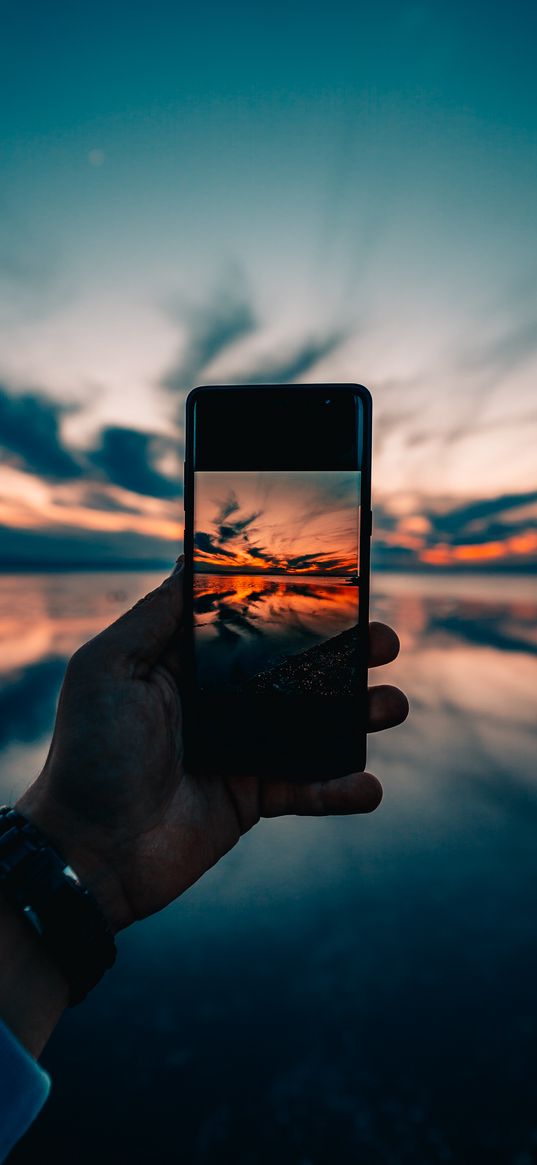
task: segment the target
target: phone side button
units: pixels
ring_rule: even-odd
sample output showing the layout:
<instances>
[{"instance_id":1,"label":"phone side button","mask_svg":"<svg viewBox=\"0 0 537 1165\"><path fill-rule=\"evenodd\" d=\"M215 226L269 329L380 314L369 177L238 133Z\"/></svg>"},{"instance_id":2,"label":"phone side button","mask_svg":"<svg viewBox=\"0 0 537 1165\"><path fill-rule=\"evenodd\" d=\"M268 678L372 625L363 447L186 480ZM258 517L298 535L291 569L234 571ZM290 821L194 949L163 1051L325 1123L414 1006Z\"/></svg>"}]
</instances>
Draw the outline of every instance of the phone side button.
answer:
<instances>
[{"instance_id":1,"label":"phone side button","mask_svg":"<svg viewBox=\"0 0 537 1165\"><path fill-rule=\"evenodd\" d=\"M373 517L373 512L371 509L369 512L369 537L373 536L372 535Z\"/></svg>"}]
</instances>

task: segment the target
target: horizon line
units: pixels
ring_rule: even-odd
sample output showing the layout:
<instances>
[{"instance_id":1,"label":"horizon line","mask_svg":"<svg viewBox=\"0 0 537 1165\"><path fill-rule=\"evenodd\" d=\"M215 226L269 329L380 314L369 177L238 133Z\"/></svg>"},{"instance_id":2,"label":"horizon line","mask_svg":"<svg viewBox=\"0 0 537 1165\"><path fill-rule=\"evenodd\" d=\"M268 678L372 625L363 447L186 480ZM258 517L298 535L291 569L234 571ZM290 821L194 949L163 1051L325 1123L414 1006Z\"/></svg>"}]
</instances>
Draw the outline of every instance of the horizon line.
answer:
<instances>
[{"instance_id":1,"label":"horizon line","mask_svg":"<svg viewBox=\"0 0 537 1165\"><path fill-rule=\"evenodd\" d=\"M0 561L0 574L30 573L56 573L155 570L172 571L176 561L175 557L171 559L127 559L79 560L61 559L54 561L47 559L23 560L13 559ZM453 576L467 574L506 574L534 576L536 572L536 563L509 562L501 561L494 563L489 560L485 563L473 561L464 563L436 564L417 562L404 564L386 563L373 565L371 573L422 574L426 575L449 574ZM243 574L253 577L264 577L279 572L232 572L200 571L194 568L194 574L218 574L222 577ZM302 576L296 572L290 575L280 573L279 577L323 577L350 578L354 575L315 574L309 572Z\"/></svg>"}]
</instances>

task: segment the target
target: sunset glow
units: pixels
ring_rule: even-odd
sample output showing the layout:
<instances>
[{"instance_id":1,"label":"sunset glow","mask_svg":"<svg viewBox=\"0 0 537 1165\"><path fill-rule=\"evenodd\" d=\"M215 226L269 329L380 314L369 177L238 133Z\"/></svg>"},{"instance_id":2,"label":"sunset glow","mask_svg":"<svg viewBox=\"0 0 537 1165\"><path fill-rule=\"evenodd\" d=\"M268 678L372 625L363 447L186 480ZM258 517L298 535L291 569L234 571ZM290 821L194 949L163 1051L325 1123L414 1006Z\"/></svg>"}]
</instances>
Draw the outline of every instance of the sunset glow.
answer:
<instances>
[{"instance_id":1,"label":"sunset glow","mask_svg":"<svg viewBox=\"0 0 537 1165\"><path fill-rule=\"evenodd\" d=\"M352 575L358 573L359 474L338 471L285 473L264 471L239 473L199 472L195 474L195 521L194 558L197 571L231 574L246 573L300 575Z\"/></svg>"},{"instance_id":2,"label":"sunset glow","mask_svg":"<svg viewBox=\"0 0 537 1165\"><path fill-rule=\"evenodd\" d=\"M496 541L475 545L462 545L450 546L445 544L420 551L419 556L421 561L434 565L446 566L454 563L469 562L492 561L534 555L537 551L537 533L529 531L526 533L510 537L502 541Z\"/></svg>"}]
</instances>

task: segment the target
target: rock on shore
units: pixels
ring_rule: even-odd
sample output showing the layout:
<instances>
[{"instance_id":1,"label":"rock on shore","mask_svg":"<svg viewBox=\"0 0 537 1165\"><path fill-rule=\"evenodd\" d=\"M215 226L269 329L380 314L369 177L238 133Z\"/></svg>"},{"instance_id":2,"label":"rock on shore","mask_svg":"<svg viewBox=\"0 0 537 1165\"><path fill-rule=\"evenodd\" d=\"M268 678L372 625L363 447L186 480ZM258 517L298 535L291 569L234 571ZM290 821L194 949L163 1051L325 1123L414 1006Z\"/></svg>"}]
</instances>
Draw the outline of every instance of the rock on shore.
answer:
<instances>
[{"instance_id":1,"label":"rock on shore","mask_svg":"<svg viewBox=\"0 0 537 1165\"><path fill-rule=\"evenodd\" d=\"M358 626L354 627L326 641L297 654L291 656L270 669L258 673L240 686L244 692L254 693L311 694L336 695L352 692L354 684L358 635Z\"/></svg>"}]
</instances>

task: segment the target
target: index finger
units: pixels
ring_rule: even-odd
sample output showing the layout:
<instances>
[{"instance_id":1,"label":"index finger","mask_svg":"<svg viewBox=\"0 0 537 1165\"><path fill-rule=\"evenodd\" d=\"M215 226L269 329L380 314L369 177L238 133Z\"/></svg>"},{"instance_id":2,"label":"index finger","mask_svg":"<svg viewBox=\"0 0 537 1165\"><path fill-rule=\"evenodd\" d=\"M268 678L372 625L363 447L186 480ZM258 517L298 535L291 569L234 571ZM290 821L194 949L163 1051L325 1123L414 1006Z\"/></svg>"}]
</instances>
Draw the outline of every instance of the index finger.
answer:
<instances>
[{"instance_id":1,"label":"index finger","mask_svg":"<svg viewBox=\"0 0 537 1165\"><path fill-rule=\"evenodd\" d=\"M382 786L376 777L366 772L358 772L340 778L314 781L307 784L276 779L260 783L261 816L270 817L287 815L314 816L341 815L369 813L376 809L382 798Z\"/></svg>"}]
</instances>

